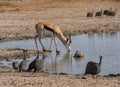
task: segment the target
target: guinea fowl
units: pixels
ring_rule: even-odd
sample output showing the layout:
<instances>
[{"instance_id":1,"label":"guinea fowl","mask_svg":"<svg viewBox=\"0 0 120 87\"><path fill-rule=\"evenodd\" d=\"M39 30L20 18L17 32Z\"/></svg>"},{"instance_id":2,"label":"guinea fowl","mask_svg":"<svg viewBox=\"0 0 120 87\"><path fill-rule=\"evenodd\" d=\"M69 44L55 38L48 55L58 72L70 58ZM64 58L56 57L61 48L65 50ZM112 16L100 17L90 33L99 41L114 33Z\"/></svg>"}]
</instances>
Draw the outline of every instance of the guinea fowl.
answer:
<instances>
[{"instance_id":1,"label":"guinea fowl","mask_svg":"<svg viewBox=\"0 0 120 87\"><path fill-rule=\"evenodd\" d=\"M115 16L117 11L117 7L115 10L116 11L111 11L109 12L109 16Z\"/></svg>"},{"instance_id":2,"label":"guinea fowl","mask_svg":"<svg viewBox=\"0 0 120 87\"><path fill-rule=\"evenodd\" d=\"M109 16L110 11L111 13L112 8L110 6L110 10L105 10L103 11L103 15Z\"/></svg>"},{"instance_id":3,"label":"guinea fowl","mask_svg":"<svg viewBox=\"0 0 120 87\"><path fill-rule=\"evenodd\" d=\"M12 64L13 69L15 69L17 71L19 67L19 63L16 61L15 60Z\"/></svg>"},{"instance_id":4,"label":"guinea fowl","mask_svg":"<svg viewBox=\"0 0 120 87\"><path fill-rule=\"evenodd\" d=\"M41 59L39 59L39 53L38 53L36 58L30 63L27 71L32 71L30 70L34 69L34 72L38 71L42 69L44 65L44 52L43 54L43 58Z\"/></svg>"},{"instance_id":5,"label":"guinea fowl","mask_svg":"<svg viewBox=\"0 0 120 87\"><path fill-rule=\"evenodd\" d=\"M39 57L39 51L37 54L37 57L29 64L27 72L28 71L32 71L30 70L35 69L36 58L37 60Z\"/></svg>"},{"instance_id":6,"label":"guinea fowl","mask_svg":"<svg viewBox=\"0 0 120 87\"><path fill-rule=\"evenodd\" d=\"M86 17L93 17L93 15L94 11L92 9L92 12L88 12Z\"/></svg>"},{"instance_id":7,"label":"guinea fowl","mask_svg":"<svg viewBox=\"0 0 120 87\"><path fill-rule=\"evenodd\" d=\"M102 56L100 54L100 62L98 63L91 61L87 63L85 74L90 74L95 75L100 73L101 69Z\"/></svg>"},{"instance_id":8,"label":"guinea fowl","mask_svg":"<svg viewBox=\"0 0 120 87\"><path fill-rule=\"evenodd\" d=\"M102 15L102 8L101 11L97 12L96 11L95 17L101 17Z\"/></svg>"},{"instance_id":9,"label":"guinea fowl","mask_svg":"<svg viewBox=\"0 0 120 87\"><path fill-rule=\"evenodd\" d=\"M23 62L22 60L19 66L19 72L22 72L26 70L27 65L27 61L24 55Z\"/></svg>"},{"instance_id":10,"label":"guinea fowl","mask_svg":"<svg viewBox=\"0 0 120 87\"><path fill-rule=\"evenodd\" d=\"M36 60L34 72L38 71L42 69L44 65L44 52L43 54L43 58L41 59L40 60L38 56L36 59Z\"/></svg>"}]
</instances>

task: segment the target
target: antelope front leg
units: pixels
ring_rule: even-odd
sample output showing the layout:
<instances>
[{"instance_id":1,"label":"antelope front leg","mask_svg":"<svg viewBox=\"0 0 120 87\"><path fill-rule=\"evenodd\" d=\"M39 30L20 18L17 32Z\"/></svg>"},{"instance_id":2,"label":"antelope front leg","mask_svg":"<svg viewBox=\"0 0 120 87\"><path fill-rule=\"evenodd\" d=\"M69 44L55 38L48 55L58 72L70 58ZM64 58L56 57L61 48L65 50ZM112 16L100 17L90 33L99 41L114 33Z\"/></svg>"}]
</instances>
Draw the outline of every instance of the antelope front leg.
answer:
<instances>
[{"instance_id":1,"label":"antelope front leg","mask_svg":"<svg viewBox=\"0 0 120 87\"><path fill-rule=\"evenodd\" d=\"M56 48L56 52L59 53L60 51L57 45L57 41L56 40L55 35L53 35L54 41Z\"/></svg>"},{"instance_id":2,"label":"antelope front leg","mask_svg":"<svg viewBox=\"0 0 120 87\"><path fill-rule=\"evenodd\" d=\"M35 42L37 50L40 50L38 49L37 38L39 38L39 41L41 45L43 50L47 50L44 48L44 46L41 41L41 35L40 37L37 33L35 36Z\"/></svg>"},{"instance_id":3,"label":"antelope front leg","mask_svg":"<svg viewBox=\"0 0 120 87\"><path fill-rule=\"evenodd\" d=\"M42 49L43 51L47 51L46 50L43 44L42 43L41 39L42 39L43 32L42 32L37 36L39 40L40 45L41 43ZM36 40L36 42L37 42L37 41Z\"/></svg>"},{"instance_id":4,"label":"antelope front leg","mask_svg":"<svg viewBox=\"0 0 120 87\"><path fill-rule=\"evenodd\" d=\"M51 50L51 48L53 40L53 36L52 34L51 40L50 47L49 45L49 50Z\"/></svg>"},{"instance_id":5,"label":"antelope front leg","mask_svg":"<svg viewBox=\"0 0 120 87\"><path fill-rule=\"evenodd\" d=\"M43 44L42 45L41 37L39 37L39 41L42 47L43 51L47 51L46 50Z\"/></svg>"},{"instance_id":6,"label":"antelope front leg","mask_svg":"<svg viewBox=\"0 0 120 87\"><path fill-rule=\"evenodd\" d=\"M38 49L37 38L38 38L38 34L36 35L35 36L35 42L37 50L40 50Z\"/></svg>"}]
</instances>

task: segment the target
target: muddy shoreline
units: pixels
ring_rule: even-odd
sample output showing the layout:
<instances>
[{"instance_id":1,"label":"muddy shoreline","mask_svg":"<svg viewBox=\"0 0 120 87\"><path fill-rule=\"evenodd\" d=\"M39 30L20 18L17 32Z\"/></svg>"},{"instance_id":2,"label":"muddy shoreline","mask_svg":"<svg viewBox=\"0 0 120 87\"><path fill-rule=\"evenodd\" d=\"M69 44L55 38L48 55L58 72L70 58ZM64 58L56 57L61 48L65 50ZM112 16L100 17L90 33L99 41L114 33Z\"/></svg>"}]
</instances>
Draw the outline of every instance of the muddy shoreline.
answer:
<instances>
[{"instance_id":1,"label":"muddy shoreline","mask_svg":"<svg viewBox=\"0 0 120 87\"><path fill-rule=\"evenodd\" d=\"M4 87L5 86L11 86L9 87L18 86L23 87L28 86L33 87L31 86L36 86L51 87L49 86L55 87L59 86L60 87L67 87L65 86L74 87L72 86L77 87L81 86L90 87L96 86L99 87L103 87L107 86L112 87L112 86L119 87L120 84L119 79L120 81L120 77L119 73L118 75L116 75L99 76L98 74L98 76L86 75L82 76L84 75L65 75L61 74L63 75L57 74L58 75L46 73L40 73L26 72L20 73L16 72L13 70L9 68L5 67L0 67L0 86Z\"/></svg>"}]
</instances>

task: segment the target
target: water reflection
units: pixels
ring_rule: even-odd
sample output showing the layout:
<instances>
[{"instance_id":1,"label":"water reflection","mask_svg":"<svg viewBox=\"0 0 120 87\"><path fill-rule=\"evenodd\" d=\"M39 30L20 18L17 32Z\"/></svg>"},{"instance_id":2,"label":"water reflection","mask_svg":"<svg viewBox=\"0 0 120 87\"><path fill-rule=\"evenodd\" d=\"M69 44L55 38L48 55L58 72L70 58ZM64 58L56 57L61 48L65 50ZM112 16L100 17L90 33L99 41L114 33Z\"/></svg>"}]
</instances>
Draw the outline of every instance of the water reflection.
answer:
<instances>
[{"instance_id":1,"label":"water reflection","mask_svg":"<svg viewBox=\"0 0 120 87\"><path fill-rule=\"evenodd\" d=\"M103 61L101 67L101 73L99 74L103 75L111 73L119 73L120 71L120 63L119 65L120 59L120 39L120 34L119 32L115 32L113 33L96 33L91 35L85 34L78 35L74 36L72 36L72 50L70 54L70 52L66 52L66 50L62 43L61 43L59 39L56 40L58 40L58 44L60 49L60 55L56 55L55 50L55 46L52 46L52 53L48 55L45 59L44 69L47 70L52 73L55 72L61 72L77 74L84 74L86 65L88 61L95 61L97 62L99 60L98 55L103 55ZM33 39L28 40L12 41L4 42L0 42L0 47L3 48L15 48L15 47L19 48L36 49L35 44ZM79 50L84 53L85 56L84 59L77 59L73 57L76 50ZM5 66L10 66L10 62L14 60L8 61L3 60L5 61L0 61L0 66L7 65ZM45 38L45 41L42 42L45 42L46 46L48 45L47 42L50 42L51 39L49 38ZM27 62L29 62L36 58L34 57L28 59L29 61ZM20 60L19 60L17 61L22 61ZM64 53L65 52L67 53Z\"/></svg>"},{"instance_id":2,"label":"water reflection","mask_svg":"<svg viewBox=\"0 0 120 87\"><path fill-rule=\"evenodd\" d=\"M85 61L84 60L85 57L81 57L75 58L74 56L74 60L77 62Z\"/></svg>"},{"instance_id":3,"label":"water reflection","mask_svg":"<svg viewBox=\"0 0 120 87\"><path fill-rule=\"evenodd\" d=\"M46 68L49 72L54 73L67 72L65 73L70 72L69 69L72 64L71 60L72 60L71 52L66 52L64 56L56 55L58 54L54 55L55 54L50 54L50 56L49 56L51 60L50 64L47 62L49 62L47 58L46 62L47 64L45 66L45 70ZM49 64L49 65L48 66L48 64Z\"/></svg>"}]
</instances>

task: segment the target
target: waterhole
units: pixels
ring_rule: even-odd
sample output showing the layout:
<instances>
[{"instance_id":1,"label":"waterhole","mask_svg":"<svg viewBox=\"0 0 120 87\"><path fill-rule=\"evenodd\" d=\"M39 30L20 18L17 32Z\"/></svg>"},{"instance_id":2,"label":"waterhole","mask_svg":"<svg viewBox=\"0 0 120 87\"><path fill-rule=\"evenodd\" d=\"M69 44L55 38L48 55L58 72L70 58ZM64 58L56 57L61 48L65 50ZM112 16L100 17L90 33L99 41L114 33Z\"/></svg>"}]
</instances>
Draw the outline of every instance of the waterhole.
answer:
<instances>
[{"instance_id":1,"label":"waterhole","mask_svg":"<svg viewBox=\"0 0 120 87\"><path fill-rule=\"evenodd\" d=\"M116 74L120 73L120 33L119 32L115 33L110 33L104 34L106 33L98 34L83 34L70 37L72 38L72 50L71 52L67 52L64 46L57 37L57 41L60 51L60 55L56 55L55 49L55 45L53 43L52 46L52 53L48 54L48 55L45 59L44 70L46 70L51 73L57 73L64 72L62 73L80 74L84 74L86 65L89 61L93 61L98 63L99 61L99 55L102 55L103 57L101 66L101 70L100 75L115 74ZM0 47L3 48L23 48L32 49L36 49L35 45L35 41L32 39L28 39L30 40L22 40L12 41L0 42ZM12 67L11 64L15 59L10 59L12 60L10 61L5 61L7 60L0 61L0 66L7 66ZM75 58L73 57L76 50L82 51L81 52L85 54L84 58ZM52 39L48 38L47 38L42 39L42 40L46 48L49 48L50 40ZM37 57L35 56L32 57L27 59L28 60L28 64ZM16 59L16 60L20 62L22 60L20 59ZM41 47L39 44L39 49L41 49ZM41 56L40 56L41 58L43 57Z\"/></svg>"}]
</instances>

